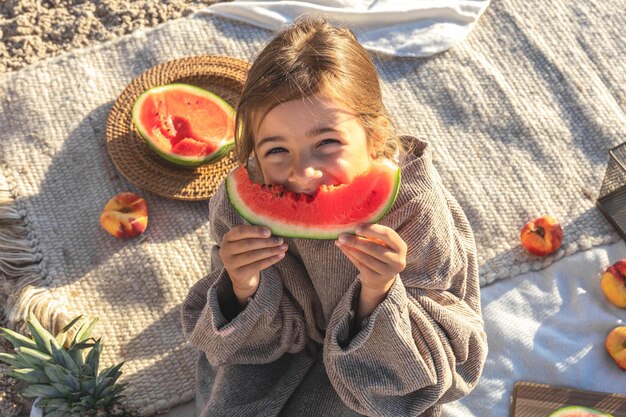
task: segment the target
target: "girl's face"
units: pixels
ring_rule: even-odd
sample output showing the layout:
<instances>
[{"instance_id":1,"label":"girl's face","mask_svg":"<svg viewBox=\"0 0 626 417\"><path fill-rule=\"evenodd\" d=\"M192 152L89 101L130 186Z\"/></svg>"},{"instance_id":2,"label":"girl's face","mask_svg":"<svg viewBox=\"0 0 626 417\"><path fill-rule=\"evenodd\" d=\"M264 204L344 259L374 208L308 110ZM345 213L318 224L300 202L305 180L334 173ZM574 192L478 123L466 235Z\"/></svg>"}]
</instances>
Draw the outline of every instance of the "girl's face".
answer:
<instances>
[{"instance_id":1,"label":"girl's face","mask_svg":"<svg viewBox=\"0 0 626 417\"><path fill-rule=\"evenodd\" d=\"M372 150L368 143L366 132L358 116L349 109L326 95L319 93L312 96L283 103L275 107L256 125L254 149L262 172L264 183L283 186L289 191L298 193L313 194L320 185L337 185L351 182L355 177L368 169L372 162Z\"/></svg>"}]
</instances>

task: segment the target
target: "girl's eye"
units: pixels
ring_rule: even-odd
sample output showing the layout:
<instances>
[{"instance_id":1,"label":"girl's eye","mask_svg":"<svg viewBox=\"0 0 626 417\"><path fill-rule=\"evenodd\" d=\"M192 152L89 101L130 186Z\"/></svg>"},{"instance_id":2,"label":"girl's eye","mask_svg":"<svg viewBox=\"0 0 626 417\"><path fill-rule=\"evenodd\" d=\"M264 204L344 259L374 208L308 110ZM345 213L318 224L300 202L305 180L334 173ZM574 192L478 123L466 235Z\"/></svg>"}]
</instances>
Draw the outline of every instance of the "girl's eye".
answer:
<instances>
[{"instance_id":1,"label":"girl's eye","mask_svg":"<svg viewBox=\"0 0 626 417\"><path fill-rule=\"evenodd\" d=\"M275 154L284 152L288 152L287 151L285 148L281 147L273 147L275 148L271 148L266 154L266 156L269 156L271 154Z\"/></svg>"},{"instance_id":2,"label":"girl's eye","mask_svg":"<svg viewBox=\"0 0 626 417\"><path fill-rule=\"evenodd\" d=\"M325 139L321 141L320 141L317 147L329 144L337 143L341 143L338 140L334 139Z\"/></svg>"}]
</instances>

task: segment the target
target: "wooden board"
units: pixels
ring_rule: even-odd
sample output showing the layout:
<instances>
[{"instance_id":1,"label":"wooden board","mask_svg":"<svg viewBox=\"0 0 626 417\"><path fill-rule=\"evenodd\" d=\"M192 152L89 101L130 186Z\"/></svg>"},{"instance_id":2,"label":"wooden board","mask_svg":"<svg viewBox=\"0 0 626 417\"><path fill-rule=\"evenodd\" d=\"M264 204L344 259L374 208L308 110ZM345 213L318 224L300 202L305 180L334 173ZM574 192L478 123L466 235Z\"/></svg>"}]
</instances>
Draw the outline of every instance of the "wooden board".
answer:
<instances>
[{"instance_id":1,"label":"wooden board","mask_svg":"<svg viewBox=\"0 0 626 417\"><path fill-rule=\"evenodd\" d=\"M616 417L626 417L626 395L582 390L523 381L517 381L514 388L510 417L546 417L552 412L562 407L571 406L578 406L591 407L610 414Z\"/></svg>"}]
</instances>

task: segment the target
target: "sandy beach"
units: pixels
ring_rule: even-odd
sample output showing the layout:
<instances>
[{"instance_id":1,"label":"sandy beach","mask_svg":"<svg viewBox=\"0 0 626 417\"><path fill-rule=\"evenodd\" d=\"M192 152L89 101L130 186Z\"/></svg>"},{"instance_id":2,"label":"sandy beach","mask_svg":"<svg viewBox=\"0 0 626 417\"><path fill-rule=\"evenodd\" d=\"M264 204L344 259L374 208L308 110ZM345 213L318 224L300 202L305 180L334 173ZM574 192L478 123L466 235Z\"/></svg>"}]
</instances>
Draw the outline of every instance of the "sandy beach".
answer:
<instances>
[{"instance_id":1,"label":"sandy beach","mask_svg":"<svg viewBox=\"0 0 626 417\"><path fill-rule=\"evenodd\" d=\"M185 16L214 2L207 0L170 0L162 2L155 0L143 0L130 2L118 0L6 0L0 3L0 73L14 71L46 58L58 55L64 52L104 42L129 33L141 28L152 27L169 20Z\"/></svg>"}]
</instances>

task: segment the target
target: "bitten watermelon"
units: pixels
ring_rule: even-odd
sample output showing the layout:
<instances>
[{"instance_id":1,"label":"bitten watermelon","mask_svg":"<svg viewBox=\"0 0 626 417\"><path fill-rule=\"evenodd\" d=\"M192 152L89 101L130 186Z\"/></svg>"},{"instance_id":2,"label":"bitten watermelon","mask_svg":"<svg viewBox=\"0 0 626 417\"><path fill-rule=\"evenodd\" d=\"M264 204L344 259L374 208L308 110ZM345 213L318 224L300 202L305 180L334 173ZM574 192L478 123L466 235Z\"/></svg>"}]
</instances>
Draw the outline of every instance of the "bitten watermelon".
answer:
<instances>
[{"instance_id":1,"label":"bitten watermelon","mask_svg":"<svg viewBox=\"0 0 626 417\"><path fill-rule=\"evenodd\" d=\"M314 195L298 194L285 190L282 186L264 185L253 182L243 165L230 172L226 179L226 186L229 200L240 215L252 224L265 226L271 229L274 234L285 237L320 239L335 239L342 233L354 233L356 225L364 223L374 223L381 219L391 207L398 192L400 181L400 169L390 162L375 162L367 172L356 177L352 183L333 186L322 185Z\"/></svg>"},{"instance_id":2,"label":"bitten watermelon","mask_svg":"<svg viewBox=\"0 0 626 417\"><path fill-rule=\"evenodd\" d=\"M570 406L561 408L552 413L547 417L613 417L612 415L592 408L577 406Z\"/></svg>"},{"instance_id":3,"label":"bitten watermelon","mask_svg":"<svg viewBox=\"0 0 626 417\"><path fill-rule=\"evenodd\" d=\"M169 161L182 166L196 166L216 162L228 154L234 146L234 109L224 100L210 91L191 85L176 83L152 88L144 92L135 102L132 112L132 121L149 146L162 157Z\"/></svg>"}]
</instances>

